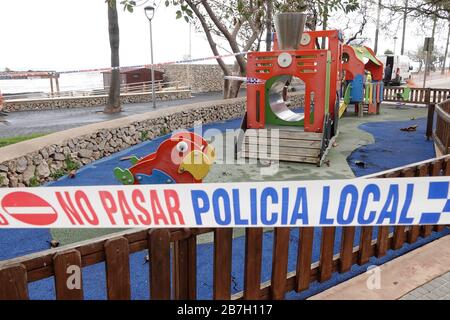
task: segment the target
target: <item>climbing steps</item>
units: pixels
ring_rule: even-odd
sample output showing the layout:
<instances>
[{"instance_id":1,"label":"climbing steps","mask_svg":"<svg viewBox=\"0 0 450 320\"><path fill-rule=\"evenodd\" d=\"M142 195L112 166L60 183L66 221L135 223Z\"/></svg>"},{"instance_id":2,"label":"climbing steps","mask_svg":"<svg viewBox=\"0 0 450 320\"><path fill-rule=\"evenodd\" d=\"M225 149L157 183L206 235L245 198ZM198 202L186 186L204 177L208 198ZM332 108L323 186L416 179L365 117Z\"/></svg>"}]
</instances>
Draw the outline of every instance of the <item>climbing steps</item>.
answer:
<instances>
[{"instance_id":1,"label":"climbing steps","mask_svg":"<svg viewBox=\"0 0 450 320\"><path fill-rule=\"evenodd\" d=\"M303 128L280 126L272 126L265 129L247 129L244 134L241 140L238 156L244 158L300 162L312 163L320 165L322 156L329 143L329 140L324 141L324 133L304 132ZM327 144L325 148L324 142Z\"/></svg>"}]
</instances>

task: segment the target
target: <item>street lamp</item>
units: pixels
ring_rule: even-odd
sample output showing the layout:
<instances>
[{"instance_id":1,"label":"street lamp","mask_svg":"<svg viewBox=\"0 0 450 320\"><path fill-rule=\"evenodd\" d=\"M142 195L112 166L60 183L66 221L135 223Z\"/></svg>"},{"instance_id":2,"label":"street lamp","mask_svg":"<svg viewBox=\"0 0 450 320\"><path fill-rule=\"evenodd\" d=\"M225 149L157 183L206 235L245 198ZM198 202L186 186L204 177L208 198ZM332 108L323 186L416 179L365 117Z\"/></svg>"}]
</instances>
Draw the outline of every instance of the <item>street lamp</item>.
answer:
<instances>
[{"instance_id":1,"label":"street lamp","mask_svg":"<svg viewBox=\"0 0 450 320\"><path fill-rule=\"evenodd\" d=\"M394 53L393 51L395 57L396 51L396 45L398 37L396 36L394 36L393 40L394 38Z\"/></svg>"},{"instance_id":2,"label":"street lamp","mask_svg":"<svg viewBox=\"0 0 450 320\"><path fill-rule=\"evenodd\" d=\"M152 35L152 20L154 16L155 8L152 6L146 6L144 9L145 14L148 20L149 20L150 40L151 61L151 75L152 93L152 97L153 107L156 108L155 86L154 79L155 79L154 68L153 52Z\"/></svg>"}]
</instances>

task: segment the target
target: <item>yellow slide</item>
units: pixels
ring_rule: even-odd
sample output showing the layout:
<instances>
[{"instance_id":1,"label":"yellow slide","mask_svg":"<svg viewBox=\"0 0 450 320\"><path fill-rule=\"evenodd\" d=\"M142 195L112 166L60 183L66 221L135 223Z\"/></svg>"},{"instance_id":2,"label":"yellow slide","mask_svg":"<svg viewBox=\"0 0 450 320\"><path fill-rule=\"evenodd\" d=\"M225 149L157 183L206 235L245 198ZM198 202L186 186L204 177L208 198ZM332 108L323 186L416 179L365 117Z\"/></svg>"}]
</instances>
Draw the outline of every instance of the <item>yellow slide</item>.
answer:
<instances>
[{"instance_id":1,"label":"yellow slide","mask_svg":"<svg viewBox=\"0 0 450 320\"><path fill-rule=\"evenodd\" d=\"M348 106L348 105L344 99L343 102L342 100L339 106L339 118L341 118Z\"/></svg>"}]
</instances>

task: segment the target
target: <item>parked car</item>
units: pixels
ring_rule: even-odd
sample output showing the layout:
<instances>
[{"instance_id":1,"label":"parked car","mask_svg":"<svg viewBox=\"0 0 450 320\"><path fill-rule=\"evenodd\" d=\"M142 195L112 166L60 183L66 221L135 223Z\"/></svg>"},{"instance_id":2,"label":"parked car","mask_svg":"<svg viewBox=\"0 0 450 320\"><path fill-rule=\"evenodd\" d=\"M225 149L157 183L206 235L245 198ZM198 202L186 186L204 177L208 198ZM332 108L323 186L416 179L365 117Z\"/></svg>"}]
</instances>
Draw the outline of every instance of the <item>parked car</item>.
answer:
<instances>
[{"instance_id":1,"label":"parked car","mask_svg":"<svg viewBox=\"0 0 450 320\"><path fill-rule=\"evenodd\" d=\"M377 58L383 62L385 68L384 73L384 81L385 85L390 85L397 86L405 83L407 79L411 79L411 72L413 69L410 58L404 55L382 55Z\"/></svg>"}]
</instances>

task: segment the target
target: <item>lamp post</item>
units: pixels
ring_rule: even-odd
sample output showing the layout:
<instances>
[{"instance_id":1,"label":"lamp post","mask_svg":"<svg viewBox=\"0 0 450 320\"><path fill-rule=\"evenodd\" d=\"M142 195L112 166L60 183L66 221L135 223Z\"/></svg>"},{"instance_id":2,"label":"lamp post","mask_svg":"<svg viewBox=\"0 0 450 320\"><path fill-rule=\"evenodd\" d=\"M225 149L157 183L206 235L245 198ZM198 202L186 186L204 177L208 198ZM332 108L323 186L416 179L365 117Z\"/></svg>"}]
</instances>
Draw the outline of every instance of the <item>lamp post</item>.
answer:
<instances>
[{"instance_id":1,"label":"lamp post","mask_svg":"<svg viewBox=\"0 0 450 320\"><path fill-rule=\"evenodd\" d=\"M396 36L394 36L393 40L394 38L394 52L393 53L395 57L396 51L396 45L398 37Z\"/></svg>"},{"instance_id":2,"label":"lamp post","mask_svg":"<svg viewBox=\"0 0 450 320\"><path fill-rule=\"evenodd\" d=\"M146 16L149 21L150 41L151 62L151 78L152 94L152 98L153 108L156 108L155 86L154 79L155 81L154 66L153 54L152 33L152 20L154 15L155 9L153 6L147 6L144 8L145 14Z\"/></svg>"}]
</instances>

